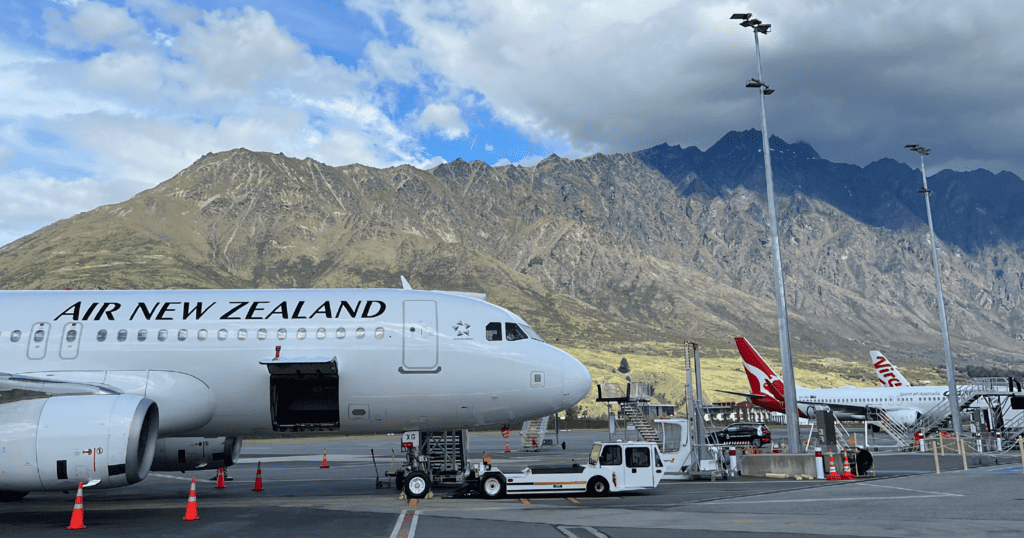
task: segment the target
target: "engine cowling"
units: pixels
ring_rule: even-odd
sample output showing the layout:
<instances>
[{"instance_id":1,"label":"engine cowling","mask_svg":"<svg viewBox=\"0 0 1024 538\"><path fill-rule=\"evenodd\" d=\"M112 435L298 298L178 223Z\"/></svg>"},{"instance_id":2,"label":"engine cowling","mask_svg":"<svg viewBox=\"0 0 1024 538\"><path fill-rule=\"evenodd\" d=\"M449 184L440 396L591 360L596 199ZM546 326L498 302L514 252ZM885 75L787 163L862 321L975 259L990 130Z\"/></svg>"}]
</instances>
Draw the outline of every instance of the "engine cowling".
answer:
<instances>
[{"instance_id":1,"label":"engine cowling","mask_svg":"<svg viewBox=\"0 0 1024 538\"><path fill-rule=\"evenodd\" d=\"M890 419L904 426L910 426L918 419L920 412L913 409L896 409L894 410L888 410L886 413Z\"/></svg>"},{"instance_id":2,"label":"engine cowling","mask_svg":"<svg viewBox=\"0 0 1024 538\"><path fill-rule=\"evenodd\" d=\"M241 452L242 444L242 437L230 437L208 438L199 437L193 438L174 437L158 439L156 447L156 451L151 470L160 471L189 471L198 469L228 467L237 462Z\"/></svg>"},{"instance_id":3,"label":"engine cowling","mask_svg":"<svg viewBox=\"0 0 1024 538\"><path fill-rule=\"evenodd\" d=\"M93 487L104 488L126 486L141 481L149 473L155 453L159 423L158 407L151 399L125 394L93 394L24 399L0 405L0 447L4 455L0 459L0 490L10 492L57 490L75 490L79 482L100 481Z\"/></svg>"}]
</instances>

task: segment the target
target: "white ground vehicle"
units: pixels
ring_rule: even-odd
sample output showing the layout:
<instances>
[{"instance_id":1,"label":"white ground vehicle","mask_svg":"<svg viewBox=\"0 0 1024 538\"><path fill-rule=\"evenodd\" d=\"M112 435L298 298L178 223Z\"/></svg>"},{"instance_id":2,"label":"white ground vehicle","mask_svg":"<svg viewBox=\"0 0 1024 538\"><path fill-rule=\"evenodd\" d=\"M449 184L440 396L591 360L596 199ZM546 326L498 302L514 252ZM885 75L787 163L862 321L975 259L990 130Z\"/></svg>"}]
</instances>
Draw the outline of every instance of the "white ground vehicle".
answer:
<instances>
[{"instance_id":1,"label":"white ground vehicle","mask_svg":"<svg viewBox=\"0 0 1024 538\"><path fill-rule=\"evenodd\" d=\"M649 442L621 442L609 443L595 442L588 463L584 465L574 463L570 466L532 469L528 467L517 473L506 473L483 462L476 463L474 472L479 478L479 490L485 497L497 498L507 494L584 492L594 495L603 495L615 492L630 491L656 487L664 476L664 467L657 444Z\"/></svg>"}]
</instances>

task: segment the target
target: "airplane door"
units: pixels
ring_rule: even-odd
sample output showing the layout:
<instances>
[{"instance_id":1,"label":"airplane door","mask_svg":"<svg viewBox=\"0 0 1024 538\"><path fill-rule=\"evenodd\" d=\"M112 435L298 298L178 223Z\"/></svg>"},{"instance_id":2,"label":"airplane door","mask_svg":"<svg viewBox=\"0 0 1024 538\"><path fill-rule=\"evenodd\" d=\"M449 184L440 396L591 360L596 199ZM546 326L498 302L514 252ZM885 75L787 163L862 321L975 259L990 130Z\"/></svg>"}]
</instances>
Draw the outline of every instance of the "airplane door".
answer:
<instances>
[{"instance_id":1,"label":"airplane door","mask_svg":"<svg viewBox=\"0 0 1024 538\"><path fill-rule=\"evenodd\" d=\"M29 336L28 359L42 359L45 357L50 327L50 323L41 322L33 325Z\"/></svg>"},{"instance_id":2,"label":"airplane door","mask_svg":"<svg viewBox=\"0 0 1024 538\"><path fill-rule=\"evenodd\" d=\"M438 360L437 314L435 301L417 301L403 301L404 315L403 361L403 373L410 371L435 373L439 371Z\"/></svg>"},{"instance_id":3,"label":"airplane door","mask_svg":"<svg viewBox=\"0 0 1024 538\"><path fill-rule=\"evenodd\" d=\"M76 359L80 340L82 336L82 327L80 323L72 322L65 325L61 339L60 356L63 359Z\"/></svg>"}]
</instances>

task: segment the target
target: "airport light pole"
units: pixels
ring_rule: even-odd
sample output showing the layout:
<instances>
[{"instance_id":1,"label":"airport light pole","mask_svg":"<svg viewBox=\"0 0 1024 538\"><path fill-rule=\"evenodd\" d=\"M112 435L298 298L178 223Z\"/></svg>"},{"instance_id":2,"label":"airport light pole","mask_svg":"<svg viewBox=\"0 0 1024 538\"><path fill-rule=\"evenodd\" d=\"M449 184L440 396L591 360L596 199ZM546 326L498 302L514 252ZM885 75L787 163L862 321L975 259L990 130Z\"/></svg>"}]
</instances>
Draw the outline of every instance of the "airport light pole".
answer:
<instances>
[{"instance_id":1,"label":"airport light pole","mask_svg":"<svg viewBox=\"0 0 1024 538\"><path fill-rule=\"evenodd\" d=\"M951 412L952 425L955 433L959 438L962 428L959 408L958 397L955 380L955 372L953 368L944 303L937 252L936 239L930 207L930 198L932 191L928 189L924 161L924 156L929 154L931 150L918 145L912 144L904 147L920 154L923 186L918 192L925 195L926 209L931 241L932 256L936 283L938 308L944 347L947 373L948 396Z\"/></svg>"},{"instance_id":2,"label":"airport light pole","mask_svg":"<svg viewBox=\"0 0 1024 538\"><path fill-rule=\"evenodd\" d=\"M795 380L791 351L784 281L783 276L771 163L770 158L769 137L766 120L764 97L775 92L763 81L759 48L759 33L767 34L772 26L754 18L751 13L740 13L732 15L731 19L739 20L742 27L753 28L758 70L758 77L747 82L746 87L759 88L761 112L761 130L767 189L767 196L776 297L779 330L788 441L787 452L793 454L804 452L800 440L799 418Z\"/></svg>"}]
</instances>

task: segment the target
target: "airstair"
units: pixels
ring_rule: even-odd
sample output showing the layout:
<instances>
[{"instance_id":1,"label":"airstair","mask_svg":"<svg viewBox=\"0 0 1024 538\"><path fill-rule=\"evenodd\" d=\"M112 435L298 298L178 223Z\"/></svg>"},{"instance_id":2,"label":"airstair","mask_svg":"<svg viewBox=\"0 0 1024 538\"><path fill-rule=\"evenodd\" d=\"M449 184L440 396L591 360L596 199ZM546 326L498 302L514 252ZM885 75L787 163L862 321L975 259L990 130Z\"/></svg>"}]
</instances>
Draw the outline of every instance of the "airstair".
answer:
<instances>
[{"instance_id":1,"label":"airstair","mask_svg":"<svg viewBox=\"0 0 1024 538\"><path fill-rule=\"evenodd\" d=\"M540 419L527 421L523 422L521 433L520 433L522 442L521 451L539 451L543 444L547 433L547 428L549 417L546 416Z\"/></svg>"},{"instance_id":2,"label":"airstair","mask_svg":"<svg viewBox=\"0 0 1024 538\"><path fill-rule=\"evenodd\" d=\"M660 443L660 439L656 430L640 407L639 402L644 401L649 401L650 397L645 395L639 396L633 396L633 387L636 383L629 383L624 396L619 385L612 383L598 384L598 395L597 402L614 402L619 404L624 416L635 429L642 440L651 442Z\"/></svg>"},{"instance_id":3,"label":"airstair","mask_svg":"<svg viewBox=\"0 0 1024 538\"><path fill-rule=\"evenodd\" d=\"M420 432L421 454L426 456L430 476L435 483L458 482L467 466L468 457L467 442L467 430L456 430L452 431Z\"/></svg>"},{"instance_id":4,"label":"airstair","mask_svg":"<svg viewBox=\"0 0 1024 538\"><path fill-rule=\"evenodd\" d=\"M1013 411L1012 399L1020 397L1020 393L1013 391L1015 381L1002 378L974 378L969 385L962 385L957 389L958 402L960 407L959 412L963 412L980 400L984 400L984 408L988 409L991 420L990 429L994 432L1000 432L1004 438L1012 438L1024 432L1024 419L1018 411L1011 416L1011 420L1007 420L1007 416ZM909 444L917 431L926 436L949 427L952 421L949 400L943 397L935 406L919 416L913 424L905 428L901 439Z\"/></svg>"}]
</instances>

